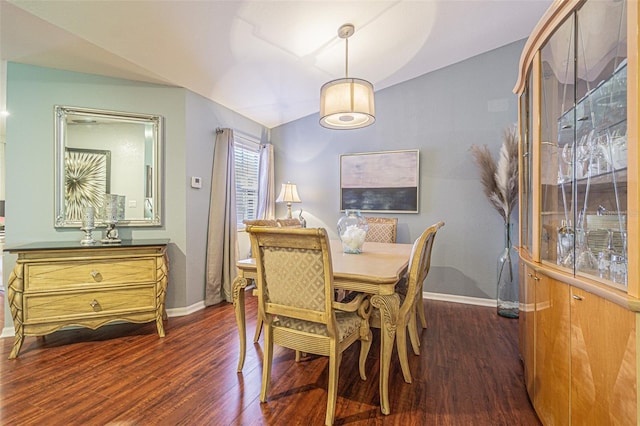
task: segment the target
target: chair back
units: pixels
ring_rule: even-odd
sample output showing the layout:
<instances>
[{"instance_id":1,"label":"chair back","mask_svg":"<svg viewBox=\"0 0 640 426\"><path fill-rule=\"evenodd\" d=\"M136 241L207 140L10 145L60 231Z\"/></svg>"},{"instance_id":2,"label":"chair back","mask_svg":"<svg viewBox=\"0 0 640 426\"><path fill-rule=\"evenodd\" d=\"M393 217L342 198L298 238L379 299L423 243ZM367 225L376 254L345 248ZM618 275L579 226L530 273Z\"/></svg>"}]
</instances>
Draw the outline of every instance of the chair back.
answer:
<instances>
[{"instance_id":1,"label":"chair back","mask_svg":"<svg viewBox=\"0 0 640 426\"><path fill-rule=\"evenodd\" d=\"M252 226L262 226L277 227L278 225L277 221L274 219L258 219L254 220L243 220L243 224L247 225L247 226L251 225Z\"/></svg>"},{"instance_id":2,"label":"chair back","mask_svg":"<svg viewBox=\"0 0 640 426\"><path fill-rule=\"evenodd\" d=\"M426 229L414 243L412 250L408 268L407 292L406 297L400 309L400 316L409 311L412 305L419 296L422 291L423 283L427 276L430 268L431 255L434 242L437 231L445 224L442 220Z\"/></svg>"},{"instance_id":3,"label":"chair back","mask_svg":"<svg viewBox=\"0 0 640 426\"><path fill-rule=\"evenodd\" d=\"M329 242L326 232L323 228L271 228L250 226L246 229L250 236L253 252L256 259L258 299L265 322L272 323L274 315L283 321L287 317L326 325L328 336L335 336L337 327L332 307L333 283L333 275Z\"/></svg>"},{"instance_id":4,"label":"chair back","mask_svg":"<svg viewBox=\"0 0 640 426\"><path fill-rule=\"evenodd\" d=\"M395 243L396 241L397 228L398 218L370 217L366 217L368 225L368 230L364 241L375 242Z\"/></svg>"},{"instance_id":5,"label":"chair back","mask_svg":"<svg viewBox=\"0 0 640 426\"><path fill-rule=\"evenodd\" d=\"M296 218L291 218L293 219L278 219L276 220L277 224L277 226L284 228L302 228L302 224L300 220Z\"/></svg>"},{"instance_id":6,"label":"chair back","mask_svg":"<svg viewBox=\"0 0 640 426\"><path fill-rule=\"evenodd\" d=\"M278 225L277 221L274 219L262 219L248 220L246 219L242 221L245 226L245 229L249 226L275 227L279 226ZM251 247L249 247L248 256L250 257L254 257L252 251Z\"/></svg>"}]
</instances>

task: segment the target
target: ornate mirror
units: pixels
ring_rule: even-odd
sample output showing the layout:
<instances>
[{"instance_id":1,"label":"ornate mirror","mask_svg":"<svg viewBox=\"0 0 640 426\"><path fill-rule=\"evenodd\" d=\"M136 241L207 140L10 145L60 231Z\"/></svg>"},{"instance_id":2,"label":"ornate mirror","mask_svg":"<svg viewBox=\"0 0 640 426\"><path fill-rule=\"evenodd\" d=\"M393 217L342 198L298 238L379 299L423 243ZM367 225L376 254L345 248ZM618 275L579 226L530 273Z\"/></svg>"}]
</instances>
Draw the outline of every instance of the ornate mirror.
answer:
<instances>
[{"instance_id":1,"label":"ornate mirror","mask_svg":"<svg viewBox=\"0 0 640 426\"><path fill-rule=\"evenodd\" d=\"M103 202L106 193L124 196L124 219L118 220L118 226L158 226L162 224L161 210L162 178L163 121L162 116L61 106L55 106L55 227L80 227L84 210L89 206L94 206L96 213L95 221L97 225L104 225L104 213Z\"/></svg>"}]
</instances>

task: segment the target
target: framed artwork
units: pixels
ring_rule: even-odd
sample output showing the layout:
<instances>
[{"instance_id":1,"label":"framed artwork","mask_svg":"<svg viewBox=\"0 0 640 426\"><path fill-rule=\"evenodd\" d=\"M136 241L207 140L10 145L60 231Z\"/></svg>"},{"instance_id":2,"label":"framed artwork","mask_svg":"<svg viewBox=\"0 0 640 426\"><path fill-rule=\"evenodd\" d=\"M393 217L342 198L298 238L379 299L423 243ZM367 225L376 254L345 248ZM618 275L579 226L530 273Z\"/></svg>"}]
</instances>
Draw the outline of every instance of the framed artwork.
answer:
<instances>
[{"instance_id":1,"label":"framed artwork","mask_svg":"<svg viewBox=\"0 0 640 426\"><path fill-rule=\"evenodd\" d=\"M65 148L65 189L66 219L70 221L81 221L84 208L93 205L99 217L105 193L110 193L110 181L111 151L73 148Z\"/></svg>"},{"instance_id":2,"label":"framed artwork","mask_svg":"<svg viewBox=\"0 0 640 426\"><path fill-rule=\"evenodd\" d=\"M340 210L357 209L367 212L408 213L418 213L419 199L419 150L403 150L401 151L390 151L365 153L345 154L340 156Z\"/></svg>"}]
</instances>

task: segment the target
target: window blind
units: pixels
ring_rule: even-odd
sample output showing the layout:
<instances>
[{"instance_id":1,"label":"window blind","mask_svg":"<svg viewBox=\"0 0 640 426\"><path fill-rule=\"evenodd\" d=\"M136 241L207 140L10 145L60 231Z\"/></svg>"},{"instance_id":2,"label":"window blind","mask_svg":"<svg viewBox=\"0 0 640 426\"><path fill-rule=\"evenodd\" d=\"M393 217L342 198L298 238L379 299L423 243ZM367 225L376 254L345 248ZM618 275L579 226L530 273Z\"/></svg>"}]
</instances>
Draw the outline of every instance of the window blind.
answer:
<instances>
[{"instance_id":1,"label":"window blind","mask_svg":"<svg viewBox=\"0 0 640 426\"><path fill-rule=\"evenodd\" d=\"M260 147L259 142L246 136L238 135L234 134L235 173L236 183L236 205L237 223L241 228L243 220L251 220L256 219L258 196L259 151Z\"/></svg>"}]
</instances>

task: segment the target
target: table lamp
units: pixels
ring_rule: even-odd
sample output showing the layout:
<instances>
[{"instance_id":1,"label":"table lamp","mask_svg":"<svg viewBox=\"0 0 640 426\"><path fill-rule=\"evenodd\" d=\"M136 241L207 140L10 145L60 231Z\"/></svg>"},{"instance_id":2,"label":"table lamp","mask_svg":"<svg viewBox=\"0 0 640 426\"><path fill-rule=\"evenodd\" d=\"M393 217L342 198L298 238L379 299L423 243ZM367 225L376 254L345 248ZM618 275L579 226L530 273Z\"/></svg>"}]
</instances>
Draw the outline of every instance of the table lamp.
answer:
<instances>
[{"instance_id":1,"label":"table lamp","mask_svg":"<svg viewBox=\"0 0 640 426\"><path fill-rule=\"evenodd\" d=\"M296 185L289 182L285 183L287 184L282 184L280 193L275 201L279 203L287 203L287 219L292 219L291 203L300 203L301 201L298 194Z\"/></svg>"}]
</instances>

